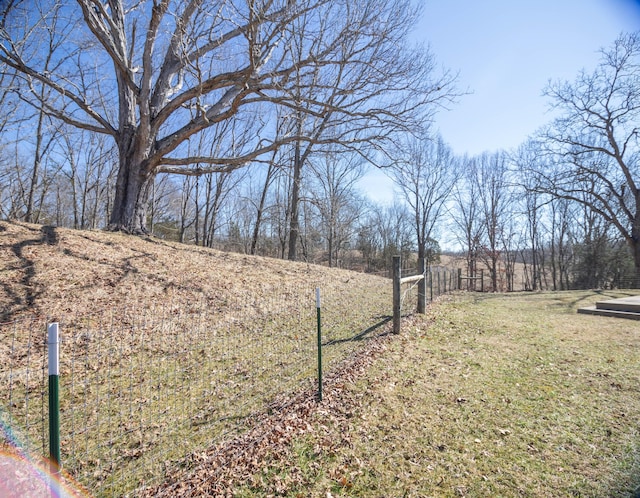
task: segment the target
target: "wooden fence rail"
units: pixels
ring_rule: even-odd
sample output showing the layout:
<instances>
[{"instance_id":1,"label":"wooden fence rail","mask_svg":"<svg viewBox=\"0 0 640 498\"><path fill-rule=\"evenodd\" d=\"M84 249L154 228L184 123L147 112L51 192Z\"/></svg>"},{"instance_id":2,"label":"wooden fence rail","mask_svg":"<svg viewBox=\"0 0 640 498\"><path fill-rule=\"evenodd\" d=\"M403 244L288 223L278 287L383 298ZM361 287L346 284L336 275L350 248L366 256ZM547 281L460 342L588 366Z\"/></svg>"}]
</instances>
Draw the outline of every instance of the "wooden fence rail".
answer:
<instances>
[{"instance_id":1,"label":"wooden fence rail","mask_svg":"<svg viewBox=\"0 0 640 498\"><path fill-rule=\"evenodd\" d=\"M426 311L427 294L432 302L434 296L434 290L436 296L461 288L462 277L461 270L458 270L457 279L454 269L439 269L434 272L432 269L427 269L426 264L424 259L418 259L417 273L406 277L402 277L402 268L400 256L394 256L392 267L393 293L393 332L397 334L400 333L400 327L402 312L402 285L417 284L417 290L418 296L416 308L416 312L423 315Z\"/></svg>"},{"instance_id":2,"label":"wooden fence rail","mask_svg":"<svg viewBox=\"0 0 640 498\"><path fill-rule=\"evenodd\" d=\"M468 284L471 282L473 282L473 290L476 291L475 282L480 280L480 292L484 292L484 270L480 268L480 275L473 276L469 275L463 276L462 273L462 269L458 269L458 289L462 289L462 280L466 280ZM467 290L471 290L468 285L467 286Z\"/></svg>"}]
</instances>

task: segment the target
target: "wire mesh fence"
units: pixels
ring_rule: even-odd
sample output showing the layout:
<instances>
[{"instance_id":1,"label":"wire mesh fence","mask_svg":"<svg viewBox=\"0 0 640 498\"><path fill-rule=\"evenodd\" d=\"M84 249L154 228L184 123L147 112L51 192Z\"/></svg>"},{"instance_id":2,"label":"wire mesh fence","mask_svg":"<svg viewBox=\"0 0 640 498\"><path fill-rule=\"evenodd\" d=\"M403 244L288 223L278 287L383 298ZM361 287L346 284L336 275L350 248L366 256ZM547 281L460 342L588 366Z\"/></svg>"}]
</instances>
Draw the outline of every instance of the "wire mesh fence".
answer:
<instances>
[{"instance_id":1,"label":"wire mesh fence","mask_svg":"<svg viewBox=\"0 0 640 498\"><path fill-rule=\"evenodd\" d=\"M46 320L37 318L29 318L0 324L1 339L0 344L0 379L3 387L0 391L1 400L0 407L0 424L5 441L32 453L46 454L48 441L48 420L46 411L47 401L47 364L45 351L46 343Z\"/></svg>"},{"instance_id":2,"label":"wire mesh fence","mask_svg":"<svg viewBox=\"0 0 640 498\"><path fill-rule=\"evenodd\" d=\"M275 397L290 395L315 382L317 367L315 286L300 285L257 297L250 294L188 302L172 297L152 304L136 303L125 309L114 309L78 317L71 313L50 319L36 318L0 324L0 379L5 387L0 395L0 417L5 439L18 447L45 455L48 451L46 334L47 322L56 321L60 324L60 428L62 465L65 471L97 496L120 496L132 493L135 489L161 481L166 472L189 453L226 439L251 426L255 414L263 412ZM372 276L370 286L352 286L346 273L343 281L321 282L323 364L326 372L354 352L367 338L379 334L391 317L391 281ZM405 294L404 310L411 310L415 303L414 291Z\"/></svg>"},{"instance_id":3,"label":"wire mesh fence","mask_svg":"<svg viewBox=\"0 0 640 498\"><path fill-rule=\"evenodd\" d=\"M435 266L425 269L424 276L425 299L428 302L432 301L442 295L460 289L459 270L442 266ZM421 281L414 280L407 283L403 283L401 287L401 312L402 316L407 316L415 312L418 305L418 289ZM401 273L402 277L410 277L419 275L415 268L402 268Z\"/></svg>"}]
</instances>

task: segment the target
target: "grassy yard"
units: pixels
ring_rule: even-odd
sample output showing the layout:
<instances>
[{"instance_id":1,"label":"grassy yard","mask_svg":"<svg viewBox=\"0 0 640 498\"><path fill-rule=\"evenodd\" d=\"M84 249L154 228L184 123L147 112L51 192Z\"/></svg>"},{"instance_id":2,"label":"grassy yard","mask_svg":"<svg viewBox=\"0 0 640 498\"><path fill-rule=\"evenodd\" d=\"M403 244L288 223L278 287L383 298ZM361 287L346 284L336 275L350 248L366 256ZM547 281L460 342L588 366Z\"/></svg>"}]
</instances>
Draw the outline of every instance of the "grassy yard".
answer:
<instances>
[{"instance_id":1,"label":"grassy yard","mask_svg":"<svg viewBox=\"0 0 640 498\"><path fill-rule=\"evenodd\" d=\"M373 496L377 497L476 496L592 496L632 496L640 480L640 393L639 370L640 322L576 314L576 309L605 297L622 297L625 292L565 292L559 293L496 295L462 294L436 304L425 317L414 317L405 323L402 336L385 338L370 356L367 368L327 387L325 401L308 413L308 427L287 443L286 448L269 449L250 473L230 484L235 496ZM199 480L197 471L181 478L183 491Z\"/></svg>"},{"instance_id":2,"label":"grassy yard","mask_svg":"<svg viewBox=\"0 0 640 498\"><path fill-rule=\"evenodd\" d=\"M405 318L401 336L370 337L390 327L388 323L357 342L343 340L386 318L390 287L379 277L304 264L244 256L118 234L76 231L2 222L0 245L0 323L33 316L44 323L46 318L116 313L135 303L137 308L162 309L184 319L148 318L159 327L133 328L118 314L106 350L92 329L66 333L63 360L64 419L63 450L67 471L87 467L99 484L90 488L99 495L106 474L114 482L114 493L136 489L135 496L339 497L514 496L631 496L640 483L639 442L640 399L639 366L640 322L576 314L576 309L604 298L621 297L630 293L457 294L430 307L428 315ZM235 396L246 391L248 376L261 396L275 385L298 385L296 365L304 364L288 345L293 341L312 369L315 353L312 335L304 345L291 324L270 320L283 311L288 317L293 303L303 303L312 323L314 286L322 286L325 339L335 344L324 353L332 361L322 403L317 403L313 389L273 401L267 411L257 409L273 396L255 398L257 413L245 420L253 428L231 440L217 441L207 419L228 420L233 413L218 415L217 403L237 410L249 407ZM13 327L0 343L0 377L15 379L11 403L0 396L0 406L18 420L23 403L18 397L20 387L37 394L42 376L22 378L23 352L15 347L23 338ZM110 460L89 453L76 459L70 434L81 435L106 423L127 446L124 450L108 441ZM220 326L192 325L200 316L181 303L204 302ZM186 342L168 363L164 340L170 326ZM166 464L166 480L155 488L139 489L146 483L157 483L162 474L148 480L138 474ZM260 317L261 330L236 322L239 317ZM179 436L178 443L158 443L171 432ZM36 371L42 371L41 348L36 348ZM94 425L91 420L98 408L108 410ZM185 381L197 375L205 382L196 386ZM89 442L103 445L99 432ZM118 401L127 411L111 412ZM85 356L69 354L73 345ZM253 341L262 333L268 344ZM157 399L168 408L156 411ZM141 356L132 352L142 342ZM32 426L44 435L41 423ZM196 426L198 434L184 430Z\"/></svg>"}]
</instances>

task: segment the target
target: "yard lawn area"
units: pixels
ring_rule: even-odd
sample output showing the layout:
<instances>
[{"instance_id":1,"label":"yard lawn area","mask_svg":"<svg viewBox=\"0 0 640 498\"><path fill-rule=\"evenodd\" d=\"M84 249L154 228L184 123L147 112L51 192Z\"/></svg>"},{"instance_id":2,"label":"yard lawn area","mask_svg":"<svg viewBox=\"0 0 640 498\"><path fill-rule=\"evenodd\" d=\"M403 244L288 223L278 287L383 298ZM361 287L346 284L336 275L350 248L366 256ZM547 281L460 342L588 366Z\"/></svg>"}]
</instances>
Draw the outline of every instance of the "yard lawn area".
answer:
<instances>
[{"instance_id":1,"label":"yard lawn area","mask_svg":"<svg viewBox=\"0 0 640 498\"><path fill-rule=\"evenodd\" d=\"M325 390L325 400L309 413L309 427L284 448L275 448L262 457L259 466L233 485L234 496L403 497L452 496L548 497L569 496L632 496L640 481L640 393L639 370L640 322L577 314L576 309L602 299L627 296L630 292L601 292L524 293L496 295L464 293L449 297L431 306L427 315L406 319L401 336L382 338L382 345L371 353L368 366L353 375L331 381Z\"/></svg>"}]
</instances>

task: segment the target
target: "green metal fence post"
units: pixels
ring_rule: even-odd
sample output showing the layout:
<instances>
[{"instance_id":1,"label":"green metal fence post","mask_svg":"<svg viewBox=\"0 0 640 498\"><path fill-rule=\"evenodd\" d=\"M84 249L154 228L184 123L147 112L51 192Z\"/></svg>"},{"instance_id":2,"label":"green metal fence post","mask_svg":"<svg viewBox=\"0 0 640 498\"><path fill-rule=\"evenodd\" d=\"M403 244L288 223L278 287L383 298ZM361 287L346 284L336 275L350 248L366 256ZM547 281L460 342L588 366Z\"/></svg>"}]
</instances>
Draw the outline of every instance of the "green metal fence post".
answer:
<instances>
[{"instance_id":1,"label":"green metal fence post","mask_svg":"<svg viewBox=\"0 0 640 498\"><path fill-rule=\"evenodd\" d=\"M57 489L56 490L61 463L60 452L60 421L59 398L59 332L58 323L51 323L48 327L48 335L47 339L48 351L48 366L49 372L48 383L49 391L48 395L49 415L49 447L51 471L52 477L51 488L52 496L58 496Z\"/></svg>"},{"instance_id":2,"label":"green metal fence post","mask_svg":"<svg viewBox=\"0 0 640 498\"><path fill-rule=\"evenodd\" d=\"M316 290L316 298L317 320L317 350L318 372L318 400L322 402L322 343L321 320L321 307L320 290L319 286Z\"/></svg>"}]
</instances>

